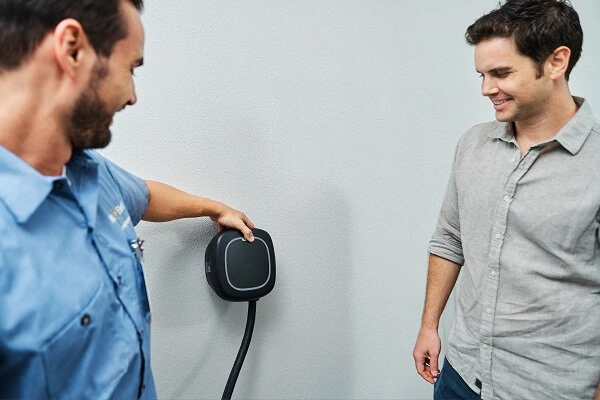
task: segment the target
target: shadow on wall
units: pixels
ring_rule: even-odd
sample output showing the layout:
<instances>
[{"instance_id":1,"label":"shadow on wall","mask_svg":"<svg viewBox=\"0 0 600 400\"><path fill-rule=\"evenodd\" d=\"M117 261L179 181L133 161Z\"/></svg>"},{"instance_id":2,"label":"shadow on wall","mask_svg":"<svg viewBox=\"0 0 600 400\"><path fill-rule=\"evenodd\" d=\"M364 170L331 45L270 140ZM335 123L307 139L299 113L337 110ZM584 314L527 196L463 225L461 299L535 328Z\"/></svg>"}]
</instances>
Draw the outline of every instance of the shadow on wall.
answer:
<instances>
[{"instance_id":1,"label":"shadow on wall","mask_svg":"<svg viewBox=\"0 0 600 400\"><path fill-rule=\"evenodd\" d=\"M329 186L296 187L279 210L282 215L292 216L296 214L297 219L273 226L272 232L278 240L278 282L265 313L271 316L270 322L264 325L265 334L269 339L260 343L249 357L248 367L252 374L247 378L248 391L244 392L250 398L264 398L335 399L352 397L354 377L353 337L351 323L350 294L352 268L351 251L347 239L350 234L348 203L341 194L330 187Z\"/></svg>"},{"instance_id":2,"label":"shadow on wall","mask_svg":"<svg viewBox=\"0 0 600 400\"><path fill-rule=\"evenodd\" d=\"M207 372L203 369L211 367L205 365L216 346L213 338L219 334L220 321L226 318L229 304L222 301L216 296L211 297L209 293L210 289L204 275L204 247L216 232L215 227L205 221L191 219L158 224L141 223L137 230L140 237L147 239L145 254L146 261L145 272L152 312L152 366L158 392L160 398L181 398L184 391L201 375ZM203 392L195 391L196 395Z\"/></svg>"},{"instance_id":3,"label":"shadow on wall","mask_svg":"<svg viewBox=\"0 0 600 400\"><path fill-rule=\"evenodd\" d=\"M243 206L259 226L269 232L274 242L277 264L277 281L273 292L258 302L256 323L251 345L235 389L234 396L260 399L352 398L355 373L351 316L352 257L349 201L329 176L321 176L319 165L296 165L282 169L270 156L268 143L261 141L259 132L252 132L254 140L230 140L228 151L239 156L232 163L230 172L248 171L249 176L239 177L226 170L215 185L235 185L236 193L251 193L253 202ZM161 224L140 224L139 235L148 239L146 272L153 313L153 366L159 397L176 399L220 397L242 338L247 310L247 303L228 303L218 298L209 287L204 276L204 250L215 231L206 220L184 220ZM195 156L199 164L206 160L202 153ZM197 165L186 165L186 169L202 171ZM203 166L207 177L214 173Z\"/></svg>"}]
</instances>

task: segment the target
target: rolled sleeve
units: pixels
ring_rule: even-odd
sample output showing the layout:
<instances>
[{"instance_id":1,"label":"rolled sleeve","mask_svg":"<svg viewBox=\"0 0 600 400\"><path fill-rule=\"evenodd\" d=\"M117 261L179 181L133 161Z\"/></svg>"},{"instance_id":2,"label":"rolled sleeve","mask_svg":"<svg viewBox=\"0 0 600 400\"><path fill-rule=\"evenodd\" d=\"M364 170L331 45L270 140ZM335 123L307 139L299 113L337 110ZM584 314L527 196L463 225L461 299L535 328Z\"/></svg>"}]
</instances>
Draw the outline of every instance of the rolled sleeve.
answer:
<instances>
[{"instance_id":1,"label":"rolled sleeve","mask_svg":"<svg viewBox=\"0 0 600 400\"><path fill-rule=\"evenodd\" d=\"M460 231L460 225L458 199L455 176L456 161L453 166L447 187L445 196L438 219L437 225L430 241L428 251L429 253L451 261L460 265L464 265L464 259Z\"/></svg>"}]
</instances>

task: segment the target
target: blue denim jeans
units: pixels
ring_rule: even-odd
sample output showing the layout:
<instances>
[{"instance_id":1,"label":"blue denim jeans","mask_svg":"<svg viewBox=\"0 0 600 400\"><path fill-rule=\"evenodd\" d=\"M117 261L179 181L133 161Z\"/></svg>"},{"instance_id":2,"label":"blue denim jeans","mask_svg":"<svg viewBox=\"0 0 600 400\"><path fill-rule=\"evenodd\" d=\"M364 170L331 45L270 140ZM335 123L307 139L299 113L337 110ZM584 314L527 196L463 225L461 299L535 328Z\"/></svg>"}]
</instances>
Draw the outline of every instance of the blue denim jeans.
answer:
<instances>
[{"instance_id":1,"label":"blue denim jeans","mask_svg":"<svg viewBox=\"0 0 600 400\"><path fill-rule=\"evenodd\" d=\"M445 360L439 376L434 385L433 400L479 400L481 399L480 395L472 390L450 364L446 358Z\"/></svg>"}]
</instances>

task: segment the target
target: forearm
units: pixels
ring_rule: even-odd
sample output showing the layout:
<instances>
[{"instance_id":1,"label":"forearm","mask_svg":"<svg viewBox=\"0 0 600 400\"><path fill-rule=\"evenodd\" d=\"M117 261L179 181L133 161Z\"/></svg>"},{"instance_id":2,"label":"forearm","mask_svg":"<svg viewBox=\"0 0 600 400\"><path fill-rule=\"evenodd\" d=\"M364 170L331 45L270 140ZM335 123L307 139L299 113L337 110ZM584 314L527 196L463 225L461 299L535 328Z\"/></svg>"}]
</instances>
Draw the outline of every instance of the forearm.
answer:
<instances>
[{"instance_id":1,"label":"forearm","mask_svg":"<svg viewBox=\"0 0 600 400\"><path fill-rule=\"evenodd\" d=\"M229 228L238 229L248 241L252 242L254 239L251 229L255 227L245 214L222 203L212 200L189 194L168 185L153 181L145 181L149 190L149 198L148 205L145 212L142 217L143 220L153 222L160 222L169 221L182 218L209 217L218 223L218 230Z\"/></svg>"},{"instance_id":2,"label":"forearm","mask_svg":"<svg viewBox=\"0 0 600 400\"><path fill-rule=\"evenodd\" d=\"M432 254L429 257L429 262L425 302L422 320L422 327L437 330L440 318L457 279L460 269L460 265Z\"/></svg>"},{"instance_id":3,"label":"forearm","mask_svg":"<svg viewBox=\"0 0 600 400\"><path fill-rule=\"evenodd\" d=\"M162 183L151 181L146 181L149 191L149 200L147 208L142 218L144 221L159 222L169 221L182 218L201 217L206 216L215 218L224 206L223 204L216 201L192 195L170 186Z\"/></svg>"},{"instance_id":4,"label":"forearm","mask_svg":"<svg viewBox=\"0 0 600 400\"><path fill-rule=\"evenodd\" d=\"M432 384L439 375L439 356L441 349L441 343L438 331L439 321L448 299L457 279L460 269L460 265L437 256L430 254L428 272L425 304L423 314L422 323L413 352L413 356L417 372L427 381Z\"/></svg>"}]
</instances>

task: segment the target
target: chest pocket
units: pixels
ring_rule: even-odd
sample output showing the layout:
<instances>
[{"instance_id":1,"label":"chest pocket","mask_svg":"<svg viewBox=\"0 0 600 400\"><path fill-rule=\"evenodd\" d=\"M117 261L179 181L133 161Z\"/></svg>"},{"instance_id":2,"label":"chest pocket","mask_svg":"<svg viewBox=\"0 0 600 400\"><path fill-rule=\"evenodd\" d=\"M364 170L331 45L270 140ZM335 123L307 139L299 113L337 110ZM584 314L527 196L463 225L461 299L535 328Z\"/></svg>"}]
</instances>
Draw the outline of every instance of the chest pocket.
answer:
<instances>
[{"instance_id":1,"label":"chest pocket","mask_svg":"<svg viewBox=\"0 0 600 400\"><path fill-rule=\"evenodd\" d=\"M140 298L140 306L142 314L148 324L150 323L150 309L144 275L143 250L143 241L136 236L132 228L131 230L133 235L129 236L134 238L128 238L127 241L132 253L132 264L136 281L136 286L137 292Z\"/></svg>"},{"instance_id":2,"label":"chest pocket","mask_svg":"<svg viewBox=\"0 0 600 400\"><path fill-rule=\"evenodd\" d=\"M108 294L112 289L102 283L89 302L64 328L48 341L42 350L42 359L47 379L48 396L53 399L74 398L91 398L98 399L109 398L129 370L139 365L139 356L136 350L137 346L127 343L125 338L133 328L120 308Z\"/></svg>"}]
</instances>

